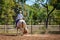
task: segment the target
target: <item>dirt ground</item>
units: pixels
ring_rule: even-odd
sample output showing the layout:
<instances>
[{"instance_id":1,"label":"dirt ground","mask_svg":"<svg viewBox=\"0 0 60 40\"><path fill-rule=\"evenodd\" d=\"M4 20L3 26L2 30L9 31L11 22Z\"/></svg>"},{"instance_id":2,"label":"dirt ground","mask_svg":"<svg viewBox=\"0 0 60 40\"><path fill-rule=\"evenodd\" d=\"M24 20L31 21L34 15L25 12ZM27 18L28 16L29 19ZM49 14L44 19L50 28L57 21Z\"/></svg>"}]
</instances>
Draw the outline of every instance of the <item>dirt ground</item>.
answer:
<instances>
[{"instance_id":1,"label":"dirt ground","mask_svg":"<svg viewBox=\"0 0 60 40\"><path fill-rule=\"evenodd\" d=\"M26 34L28 35L20 36L22 35L15 36L7 35L9 36L5 35L0 35L0 40L60 40L60 35L58 34L59 35L55 34L36 34L30 35L32 34Z\"/></svg>"}]
</instances>

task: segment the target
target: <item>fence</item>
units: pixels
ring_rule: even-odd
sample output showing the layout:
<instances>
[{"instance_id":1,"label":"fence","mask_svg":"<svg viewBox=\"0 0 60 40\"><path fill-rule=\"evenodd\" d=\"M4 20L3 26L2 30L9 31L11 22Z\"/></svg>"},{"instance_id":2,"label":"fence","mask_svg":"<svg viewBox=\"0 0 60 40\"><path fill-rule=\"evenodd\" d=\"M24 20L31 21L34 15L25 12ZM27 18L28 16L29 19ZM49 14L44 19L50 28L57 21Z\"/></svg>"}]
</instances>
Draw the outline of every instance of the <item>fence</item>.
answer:
<instances>
[{"instance_id":1,"label":"fence","mask_svg":"<svg viewBox=\"0 0 60 40\"><path fill-rule=\"evenodd\" d=\"M37 34L44 33L45 31L46 30L44 25L27 25L28 28L30 33ZM16 25L0 25L0 33L17 33L16 27L15 29L14 26ZM59 31L59 25L48 25L48 30L51 31ZM31 30L31 28L32 28L32 29Z\"/></svg>"}]
</instances>

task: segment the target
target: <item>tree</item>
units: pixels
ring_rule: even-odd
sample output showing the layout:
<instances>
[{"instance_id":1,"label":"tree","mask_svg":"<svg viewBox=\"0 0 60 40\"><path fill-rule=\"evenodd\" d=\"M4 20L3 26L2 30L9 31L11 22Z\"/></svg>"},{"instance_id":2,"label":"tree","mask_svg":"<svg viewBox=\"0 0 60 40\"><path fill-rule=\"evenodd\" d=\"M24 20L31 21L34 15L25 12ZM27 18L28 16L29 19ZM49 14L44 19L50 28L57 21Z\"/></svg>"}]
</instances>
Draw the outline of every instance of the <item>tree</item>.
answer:
<instances>
[{"instance_id":1,"label":"tree","mask_svg":"<svg viewBox=\"0 0 60 40\"><path fill-rule=\"evenodd\" d=\"M13 17L12 17L14 14L13 10L11 10L11 7L15 5L14 4L13 0L1 0L0 3L0 4L2 7L0 13L1 14L0 17L1 15L0 20L1 23L0 24L6 24L4 23L11 24L12 24L13 20ZM7 23L7 21L8 21L8 22Z\"/></svg>"},{"instance_id":2,"label":"tree","mask_svg":"<svg viewBox=\"0 0 60 40\"><path fill-rule=\"evenodd\" d=\"M49 4L53 6L53 7L58 6L56 8L57 10L60 9L60 0L49 0Z\"/></svg>"}]
</instances>

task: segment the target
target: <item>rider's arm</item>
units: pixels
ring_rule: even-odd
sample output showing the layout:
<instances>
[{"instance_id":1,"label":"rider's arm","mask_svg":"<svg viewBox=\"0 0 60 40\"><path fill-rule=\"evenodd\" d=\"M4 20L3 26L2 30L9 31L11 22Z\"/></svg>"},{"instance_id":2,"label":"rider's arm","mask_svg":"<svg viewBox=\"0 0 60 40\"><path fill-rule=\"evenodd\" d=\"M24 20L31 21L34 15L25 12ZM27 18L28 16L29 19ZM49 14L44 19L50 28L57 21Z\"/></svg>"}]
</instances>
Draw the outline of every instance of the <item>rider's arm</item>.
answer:
<instances>
[{"instance_id":1,"label":"rider's arm","mask_svg":"<svg viewBox=\"0 0 60 40\"><path fill-rule=\"evenodd\" d=\"M21 13L21 17L23 18L23 21L25 19L23 15Z\"/></svg>"}]
</instances>

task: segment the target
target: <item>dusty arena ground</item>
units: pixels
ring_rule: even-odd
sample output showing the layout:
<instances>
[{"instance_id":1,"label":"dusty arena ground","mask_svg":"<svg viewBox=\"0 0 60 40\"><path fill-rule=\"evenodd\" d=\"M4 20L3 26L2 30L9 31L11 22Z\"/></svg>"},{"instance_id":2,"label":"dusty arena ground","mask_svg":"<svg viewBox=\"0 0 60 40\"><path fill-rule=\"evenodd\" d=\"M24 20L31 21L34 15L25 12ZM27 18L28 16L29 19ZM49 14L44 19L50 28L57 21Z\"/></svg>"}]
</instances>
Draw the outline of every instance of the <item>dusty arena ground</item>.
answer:
<instances>
[{"instance_id":1,"label":"dusty arena ground","mask_svg":"<svg viewBox=\"0 0 60 40\"><path fill-rule=\"evenodd\" d=\"M9 36L5 35L0 35L0 40L60 40L60 35L58 34L36 34L30 35L32 34L26 34L28 35L20 36L21 35L16 36L8 35Z\"/></svg>"}]
</instances>

